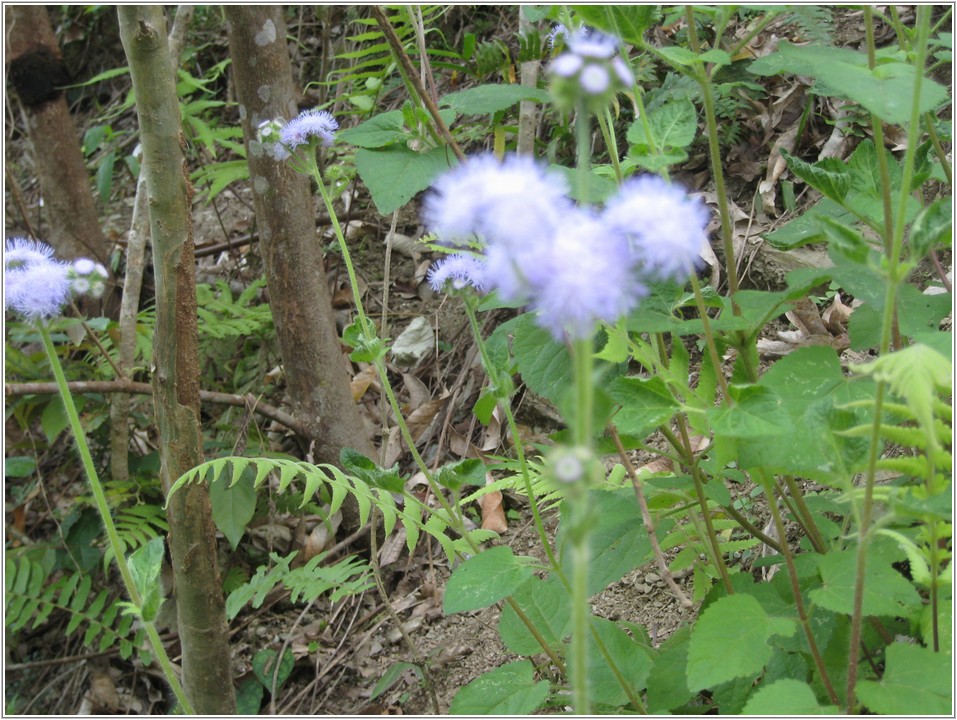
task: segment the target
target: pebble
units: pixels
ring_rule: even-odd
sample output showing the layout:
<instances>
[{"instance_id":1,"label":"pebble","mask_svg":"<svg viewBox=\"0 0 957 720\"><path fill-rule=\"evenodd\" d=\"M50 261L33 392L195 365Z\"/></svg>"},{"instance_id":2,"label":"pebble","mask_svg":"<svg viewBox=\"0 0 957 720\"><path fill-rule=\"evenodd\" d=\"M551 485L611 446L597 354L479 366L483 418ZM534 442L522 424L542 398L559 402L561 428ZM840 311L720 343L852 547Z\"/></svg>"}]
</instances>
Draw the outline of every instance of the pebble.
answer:
<instances>
[{"instance_id":1,"label":"pebble","mask_svg":"<svg viewBox=\"0 0 957 720\"><path fill-rule=\"evenodd\" d=\"M649 593L652 589L651 586L643 583L639 583L634 586L635 590L640 593L643 594Z\"/></svg>"},{"instance_id":2,"label":"pebble","mask_svg":"<svg viewBox=\"0 0 957 720\"><path fill-rule=\"evenodd\" d=\"M661 581L661 577L657 574L653 573L647 573L644 578L645 582L649 584L655 584Z\"/></svg>"}]
</instances>

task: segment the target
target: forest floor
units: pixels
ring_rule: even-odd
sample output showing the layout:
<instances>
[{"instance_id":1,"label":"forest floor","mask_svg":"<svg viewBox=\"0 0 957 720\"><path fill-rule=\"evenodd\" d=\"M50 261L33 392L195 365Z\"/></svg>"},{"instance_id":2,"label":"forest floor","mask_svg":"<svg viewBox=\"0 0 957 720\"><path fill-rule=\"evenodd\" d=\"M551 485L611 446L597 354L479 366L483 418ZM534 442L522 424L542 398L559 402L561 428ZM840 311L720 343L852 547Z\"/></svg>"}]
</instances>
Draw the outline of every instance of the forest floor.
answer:
<instances>
[{"instance_id":1,"label":"forest floor","mask_svg":"<svg viewBox=\"0 0 957 720\"><path fill-rule=\"evenodd\" d=\"M295 668L271 705L267 697L261 712L284 714L430 714L433 706L421 678L409 664L389 688L373 699L375 684L397 663L424 664L443 713L459 689L484 672L513 659L498 636L499 607L447 616L442 613L442 590L451 572L441 548L423 538L411 557L402 543L388 542L379 549L390 602L415 650L408 646L373 589L333 604L322 598L304 609L277 593L256 609L247 608L232 624L232 645L238 684L252 677L251 658L261 647L288 648L296 659ZM470 413L484 380L459 302L433 293L424 281L431 254L406 240L422 236L415 200L399 216L389 264L388 336L395 339L418 316L433 329L435 349L410 367L392 364L393 377L405 408L418 419L423 454L429 464L459 459L476 446L491 454L509 454L512 441L503 430L484 430ZM807 86L795 77L787 87L773 87L744 130L742 142L727 149L724 159L732 184L735 253L745 286L779 290L786 271L827 262L823 249L813 246L783 254L767 245L761 236L790 218L771 191L760 198L759 183L770 180L773 187L785 168L767 167L770 150L797 125L807 101ZM66 620L6 650L8 663L26 663L7 677L8 688L31 688L37 698L29 713L149 712L160 699L161 680L153 670L110 654L95 656L61 632ZM234 248L199 258L199 281L247 284L259 275L257 246L247 238L254 224L249 191L241 183L230 187L209 206L198 201L193 215L198 249L246 237ZM654 561L635 569L592 600L595 613L608 619L641 624L656 646L696 613L682 606L667 587ZM349 237L370 316L380 317L389 219L380 217L361 186L344 215L352 221ZM842 362L861 359L846 347L846 319L827 324L820 315L827 305L808 302L770 326L764 362L770 362L824 331L843 353ZM408 477L414 472L393 431L384 429L377 388L361 366L353 366L354 384L370 428L384 447L383 466L398 461ZM506 493L504 501L508 526L498 541L521 555L542 555L526 499ZM540 443L561 427L553 407L521 390L515 402L523 444ZM279 513L251 530L246 539L261 549L284 553L299 548L304 518ZM690 158L677 177L713 207L716 201L705 154ZM333 302L342 324L349 324L352 309L344 270L329 253L326 262ZM132 197L116 192L104 220L108 237L119 241L129 228ZM856 46L863 38L859 16L849 11L838 16L838 44ZM823 121L810 127L803 147L821 147L832 138L832 127ZM486 332L511 317L508 310L486 314ZM38 189L26 182L22 188L27 207L38 208ZM721 252L717 246L710 281L721 286ZM7 144L8 161L26 157L29 148ZM545 526L553 534L559 517L555 509L545 513ZM652 454L634 453L636 468L656 460ZM224 573L237 558L223 542ZM774 26L752 43L757 53L769 39ZM6 234L18 233L16 217L7 214ZM77 492L50 487L53 495L69 500ZM691 576L677 578L678 585L690 596ZM819 100L822 117L838 110ZM61 477L62 483L79 482L79 477ZM479 508L470 511L481 523Z\"/></svg>"}]
</instances>

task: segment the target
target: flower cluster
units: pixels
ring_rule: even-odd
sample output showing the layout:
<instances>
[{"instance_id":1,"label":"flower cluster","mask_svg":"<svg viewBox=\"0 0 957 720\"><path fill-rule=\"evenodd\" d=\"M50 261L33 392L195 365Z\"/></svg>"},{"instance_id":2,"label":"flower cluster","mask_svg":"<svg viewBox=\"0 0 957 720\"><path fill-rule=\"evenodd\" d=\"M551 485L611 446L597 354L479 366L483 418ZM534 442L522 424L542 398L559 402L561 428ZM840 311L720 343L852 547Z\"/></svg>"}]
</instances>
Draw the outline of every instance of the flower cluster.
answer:
<instances>
[{"instance_id":1,"label":"flower cluster","mask_svg":"<svg viewBox=\"0 0 957 720\"><path fill-rule=\"evenodd\" d=\"M4 254L4 310L12 309L29 320L33 321L58 315L72 293L87 294L96 297L102 296L108 275L105 266L83 257L70 264L55 260L53 249L46 244L23 238L13 238L7 241Z\"/></svg>"},{"instance_id":2,"label":"flower cluster","mask_svg":"<svg viewBox=\"0 0 957 720\"><path fill-rule=\"evenodd\" d=\"M564 41L566 50L551 63L549 70L554 79L555 96L570 105L583 98L593 104L599 105L605 102L617 91L630 89L635 83L634 74L625 60L618 55L619 41L615 37L585 26L571 32L559 25L549 37L553 45L561 37Z\"/></svg>"},{"instance_id":3,"label":"flower cluster","mask_svg":"<svg viewBox=\"0 0 957 720\"><path fill-rule=\"evenodd\" d=\"M565 181L528 158L511 156L500 162L491 156L481 156L467 161L439 179L422 207L425 224L444 243L460 246L476 241L485 248L482 260L463 254L448 257L430 271L429 281L437 291L449 280L457 290L470 285L481 291L496 290L503 300L527 304L538 313L538 323L558 338L587 338L601 321L612 323L635 308L646 292L645 282L651 279L683 279L692 271L706 238L707 212L700 202L689 199L684 192L653 176L631 179L623 185L602 211L575 205L568 196Z\"/></svg>"},{"instance_id":4,"label":"flower cluster","mask_svg":"<svg viewBox=\"0 0 957 720\"><path fill-rule=\"evenodd\" d=\"M340 125L329 112L313 108L302 112L295 118L286 123L279 120L266 120L258 126L258 139L268 154L276 160L284 160L300 146L311 144L315 138L323 146L327 147L333 144L336 131Z\"/></svg>"}]
</instances>

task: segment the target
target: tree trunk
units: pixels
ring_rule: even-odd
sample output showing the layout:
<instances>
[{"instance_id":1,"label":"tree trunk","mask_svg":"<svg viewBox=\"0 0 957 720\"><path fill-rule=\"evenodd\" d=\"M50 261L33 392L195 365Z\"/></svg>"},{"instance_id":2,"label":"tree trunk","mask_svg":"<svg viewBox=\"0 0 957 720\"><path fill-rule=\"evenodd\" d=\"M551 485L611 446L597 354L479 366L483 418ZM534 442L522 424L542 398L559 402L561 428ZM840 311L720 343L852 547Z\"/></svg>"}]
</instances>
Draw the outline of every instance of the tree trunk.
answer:
<instances>
[{"instance_id":1,"label":"tree trunk","mask_svg":"<svg viewBox=\"0 0 957 720\"><path fill-rule=\"evenodd\" d=\"M50 227L44 238L56 251L59 258L92 257L106 265L109 256L83 158L77 131L60 88L71 82L54 35L46 7L41 5L7 5L5 8L10 80L25 109L29 136L33 146L37 173L45 206L49 212Z\"/></svg>"},{"instance_id":2,"label":"tree trunk","mask_svg":"<svg viewBox=\"0 0 957 720\"><path fill-rule=\"evenodd\" d=\"M281 6L253 6L229 5L225 7L233 69L253 187L255 209L270 298L293 414L303 423L313 441L316 461L337 463L341 449L350 448L374 458L375 450L352 397L335 322L316 227L311 181L284 163L273 160L254 142L258 125L264 120L293 117L297 110Z\"/></svg>"},{"instance_id":3,"label":"tree trunk","mask_svg":"<svg viewBox=\"0 0 957 720\"><path fill-rule=\"evenodd\" d=\"M190 213L191 190L182 151L181 118L172 74L164 15L161 6L121 6L118 10L122 42L128 58L136 101L149 205L156 288L156 317L153 384L156 419L160 437L161 479L165 491L181 474L202 462L202 437L199 419L199 373L194 251ZM169 500L168 516L179 629L183 652L183 676L186 691L199 714L232 714L236 710L222 590L217 558L215 532L206 484L186 486Z\"/></svg>"}]
</instances>

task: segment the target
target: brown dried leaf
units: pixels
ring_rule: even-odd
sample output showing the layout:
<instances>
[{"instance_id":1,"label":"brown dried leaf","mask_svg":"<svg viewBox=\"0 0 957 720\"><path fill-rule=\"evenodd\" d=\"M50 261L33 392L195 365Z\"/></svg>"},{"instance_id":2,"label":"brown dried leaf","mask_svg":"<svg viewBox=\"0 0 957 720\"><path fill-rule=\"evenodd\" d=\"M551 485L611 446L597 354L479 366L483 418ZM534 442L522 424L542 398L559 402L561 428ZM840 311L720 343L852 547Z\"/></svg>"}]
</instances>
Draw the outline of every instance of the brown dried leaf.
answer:
<instances>
[{"instance_id":1,"label":"brown dried leaf","mask_svg":"<svg viewBox=\"0 0 957 720\"><path fill-rule=\"evenodd\" d=\"M825 325L830 332L835 335L839 335L847 331L848 322L853 310L852 308L843 303L840 293L836 293L831 303L822 315L822 319Z\"/></svg>"},{"instance_id":2,"label":"brown dried leaf","mask_svg":"<svg viewBox=\"0 0 957 720\"><path fill-rule=\"evenodd\" d=\"M484 495L479 498L478 502L482 510L482 520L481 529L490 530L501 534L507 531L508 524L504 509L503 500L503 494L499 491L494 491Z\"/></svg>"},{"instance_id":3,"label":"brown dried leaf","mask_svg":"<svg viewBox=\"0 0 957 720\"><path fill-rule=\"evenodd\" d=\"M374 366L370 365L356 374L351 381L350 384L353 402L358 403L375 379L377 374Z\"/></svg>"},{"instance_id":4,"label":"brown dried leaf","mask_svg":"<svg viewBox=\"0 0 957 720\"><path fill-rule=\"evenodd\" d=\"M409 394L409 400L408 404L410 411L422 406L431 399L431 393L426 385L416 376L410 373L403 373L402 377L405 387Z\"/></svg>"},{"instance_id":5,"label":"brown dried leaf","mask_svg":"<svg viewBox=\"0 0 957 720\"><path fill-rule=\"evenodd\" d=\"M409 432L416 444L420 443L441 409L447 401L450 395L448 393L442 397L430 400L416 408L407 416L406 420Z\"/></svg>"},{"instance_id":6,"label":"brown dried leaf","mask_svg":"<svg viewBox=\"0 0 957 720\"><path fill-rule=\"evenodd\" d=\"M807 335L825 335L829 334L824 322L822 321L820 312L817 306L808 298L802 298L794 303L792 310L785 314L790 321L803 332Z\"/></svg>"}]
</instances>

